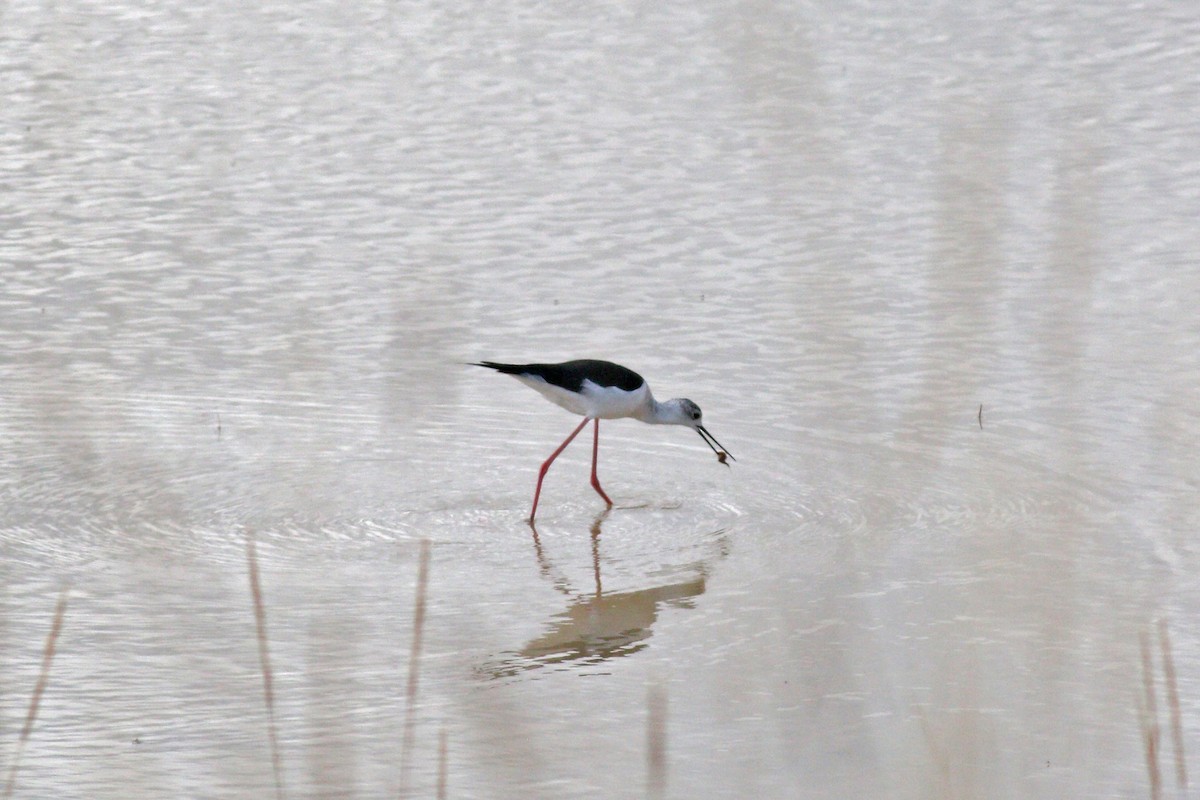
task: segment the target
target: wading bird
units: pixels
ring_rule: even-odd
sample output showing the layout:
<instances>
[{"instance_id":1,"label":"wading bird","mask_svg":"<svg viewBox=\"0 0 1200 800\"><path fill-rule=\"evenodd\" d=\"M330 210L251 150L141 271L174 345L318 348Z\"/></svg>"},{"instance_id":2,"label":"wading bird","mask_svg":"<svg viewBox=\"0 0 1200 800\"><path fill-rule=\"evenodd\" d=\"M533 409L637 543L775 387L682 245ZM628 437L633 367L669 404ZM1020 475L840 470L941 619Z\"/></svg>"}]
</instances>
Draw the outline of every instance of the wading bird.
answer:
<instances>
[{"instance_id":1,"label":"wading bird","mask_svg":"<svg viewBox=\"0 0 1200 800\"><path fill-rule=\"evenodd\" d=\"M728 466L727 458L735 460L701 424L702 412L692 400L680 398L660 402L655 400L646 381L635 372L623 366L603 360L574 360L555 364L507 364L488 361L477 362L471 365L486 367L515 377L561 407L585 418L541 466L529 521L532 525L536 514L543 480L551 464L589 422L594 420L594 438L592 452L591 484L610 508L613 502L601 487L597 474L598 428L600 419L634 418L646 423L683 425L694 429L716 454L720 462Z\"/></svg>"}]
</instances>

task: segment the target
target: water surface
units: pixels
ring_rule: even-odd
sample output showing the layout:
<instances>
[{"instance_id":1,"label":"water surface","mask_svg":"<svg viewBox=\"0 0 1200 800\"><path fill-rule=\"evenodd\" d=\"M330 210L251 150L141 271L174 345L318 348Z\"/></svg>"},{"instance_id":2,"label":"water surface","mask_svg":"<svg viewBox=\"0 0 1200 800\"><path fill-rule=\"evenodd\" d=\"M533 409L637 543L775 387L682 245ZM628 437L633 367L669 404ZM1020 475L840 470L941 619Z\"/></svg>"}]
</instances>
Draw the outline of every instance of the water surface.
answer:
<instances>
[{"instance_id":1,"label":"water surface","mask_svg":"<svg viewBox=\"0 0 1200 800\"><path fill-rule=\"evenodd\" d=\"M748 3L584 8L544 4L164 4L153 7L8 4L0 8L0 598L0 750L19 797L263 796L277 790L246 543L254 539L270 662L282 793L290 797L435 796L442 734L448 797L1133 797L1150 795L1148 674L1161 735L1157 761L1164 790L1183 796L1176 756L1200 753L1200 553L1196 547L1200 273L1198 137L1200 18L1180 5L1083 9L1024 2L952 7ZM727 470L690 431L606 421L599 472L617 507L607 514L587 483L588 444L569 448L546 479L536 533L525 523L538 465L575 423L523 386L465 362L609 357L645 374L659 397L690 396L738 460ZM60 590L68 603L35 726L18 747ZM421 541L431 552L415 695L408 692Z\"/></svg>"}]
</instances>

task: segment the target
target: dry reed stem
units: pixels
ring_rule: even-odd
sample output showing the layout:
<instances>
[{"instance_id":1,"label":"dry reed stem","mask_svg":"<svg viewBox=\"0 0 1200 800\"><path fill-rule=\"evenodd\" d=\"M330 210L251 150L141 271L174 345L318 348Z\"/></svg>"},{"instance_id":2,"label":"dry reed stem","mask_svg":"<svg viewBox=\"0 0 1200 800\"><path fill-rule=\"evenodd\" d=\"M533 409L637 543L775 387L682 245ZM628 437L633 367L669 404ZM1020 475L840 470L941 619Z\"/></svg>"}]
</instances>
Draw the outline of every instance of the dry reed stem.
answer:
<instances>
[{"instance_id":1,"label":"dry reed stem","mask_svg":"<svg viewBox=\"0 0 1200 800\"><path fill-rule=\"evenodd\" d=\"M1158 628L1162 663L1174 750L1177 786L1184 789L1188 787L1181 717L1181 712L1172 649L1166 620L1160 618Z\"/></svg>"},{"instance_id":2,"label":"dry reed stem","mask_svg":"<svg viewBox=\"0 0 1200 800\"><path fill-rule=\"evenodd\" d=\"M55 651L56 642L61 630L67 604L69 587L64 587L61 591L56 605L52 625L44 646L42 663L38 679L31 697L25 721L19 737L17 748L12 761L7 778L3 797L7 800L13 793L18 766L24 749L36 720L41 698L48 683L49 672Z\"/></svg>"},{"instance_id":3,"label":"dry reed stem","mask_svg":"<svg viewBox=\"0 0 1200 800\"><path fill-rule=\"evenodd\" d=\"M657 683L649 685L647 699L647 796L651 798L661 798L665 796L667 781L667 735L666 731L667 695L662 685Z\"/></svg>"},{"instance_id":4,"label":"dry reed stem","mask_svg":"<svg viewBox=\"0 0 1200 800\"><path fill-rule=\"evenodd\" d=\"M924 707L916 706L915 711L932 761L940 781L938 794L949 794L950 764L949 756L939 742L939 737L935 733L929 720Z\"/></svg>"},{"instance_id":5,"label":"dry reed stem","mask_svg":"<svg viewBox=\"0 0 1200 800\"><path fill-rule=\"evenodd\" d=\"M447 733L444 727L439 731L438 754L438 771L437 790L436 797L440 800L446 800L447 794L448 773L447 775L448 751Z\"/></svg>"},{"instance_id":6,"label":"dry reed stem","mask_svg":"<svg viewBox=\"0 0 1200 800\"><path fill-rule=\"evenodd\" d=\"M404 798L409 796L409 780L411 769L412 752L415 736L415 709L419 678L419 659L422 646L425 615L431 543L427 538L421 541L413 625L413 636L410 649L408 676L405 695L406 713L401 748L399 797Z\"/></svg>"},{"instance_id":7,"label":"dry reed stem","mask_svg":"<svg viewBox=\"0 0 1200 800\"><path fill-rule=\"evenodd\" d=\"M268 733L276 795L281 800L284 796L284 790L275 713L273 683L273 674L270 662L266 628L265 607L262 596L256 550L252 533L247 535L246 544L250 586L253 600L257 639L264 691L264 695L268 716Z\"/></svg>"},{"instance_id":8,"label":"dry reed stem","mask_svg":"<svg viewBox=\"0 0 1200 800\"><path fill-rule=\"evenodd\" d=\"M1138 698L1139 719L1144 737L1145 754L1152 800L1160 800L1162 792L1162 785L1158 753L1159 749L1160 731L1157 714L1157 703L1154 684L1154 676L1151 652L1147 634L1143 630L1139 634L1143 679L1143 696Z\"/></svg>"}]
</instances>

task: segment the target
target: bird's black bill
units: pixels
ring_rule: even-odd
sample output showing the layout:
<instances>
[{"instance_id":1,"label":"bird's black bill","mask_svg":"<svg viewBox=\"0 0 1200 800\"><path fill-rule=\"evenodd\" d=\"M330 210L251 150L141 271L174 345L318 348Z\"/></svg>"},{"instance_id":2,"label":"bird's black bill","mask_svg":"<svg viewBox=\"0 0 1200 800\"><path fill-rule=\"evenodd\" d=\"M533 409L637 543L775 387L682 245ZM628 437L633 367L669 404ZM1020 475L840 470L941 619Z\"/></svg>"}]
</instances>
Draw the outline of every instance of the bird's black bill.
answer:
<instances>
[{"instance_id":1,"label":"bird's black bill","mask_svg":"<svg viewBox=\"0 0 1200 800\"><path fill-rule=\"evenodd\" d=\"M695 429L700 434L702 438L719 457L723 455L736 462L736 460L703 426L697 425Z\"/></svg>"}]
</instances>

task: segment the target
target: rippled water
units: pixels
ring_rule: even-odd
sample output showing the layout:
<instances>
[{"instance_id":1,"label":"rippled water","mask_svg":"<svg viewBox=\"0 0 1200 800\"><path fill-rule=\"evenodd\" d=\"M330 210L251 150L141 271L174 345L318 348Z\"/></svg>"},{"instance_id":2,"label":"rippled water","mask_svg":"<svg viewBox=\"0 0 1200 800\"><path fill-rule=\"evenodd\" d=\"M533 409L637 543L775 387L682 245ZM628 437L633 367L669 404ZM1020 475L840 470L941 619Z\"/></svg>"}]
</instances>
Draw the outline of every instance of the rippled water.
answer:
<instances>
[{"instance_id":1,"label":"rippled water","mask_svg":"<svg viewBox=\"0 0 1200 800\"><path fill-rule=\"evenodd\" d=\"M319 4L0 5L0 762L18 797L261 797L277 790L246 540L255 541L284 796L435 796L441 768L449 797L1150 797L1155 766L1168 797L1200 782L1200 557L1195 454L1200 444L1200 308L1199 17L1187 5L1077 8L1022 2L953 7L744 3L671 6ZM568 449L547 478L536 533L525 524L538 465L574 423L526 388L465 362L608 357L644 373L660 398L690 396L738 461L726 470L690 431L606 421L599 473L618 506L608 514L587 483L587 444ZM60 590L68 601L34 725L22 737ZM431 548L415 695L409 691L421 540ZM1153 717L1160 725L1156 760L1145 755Z\"/></svg>"}]
</instances>

